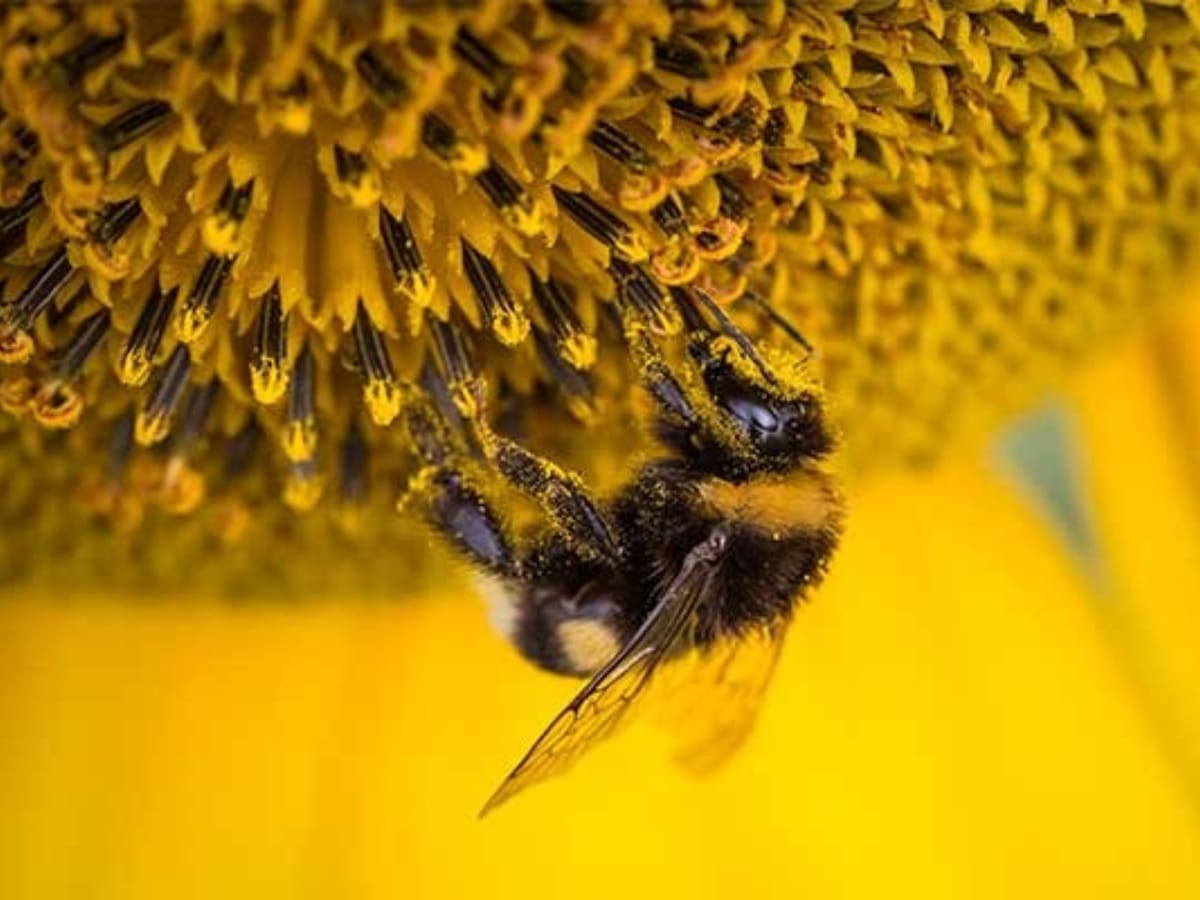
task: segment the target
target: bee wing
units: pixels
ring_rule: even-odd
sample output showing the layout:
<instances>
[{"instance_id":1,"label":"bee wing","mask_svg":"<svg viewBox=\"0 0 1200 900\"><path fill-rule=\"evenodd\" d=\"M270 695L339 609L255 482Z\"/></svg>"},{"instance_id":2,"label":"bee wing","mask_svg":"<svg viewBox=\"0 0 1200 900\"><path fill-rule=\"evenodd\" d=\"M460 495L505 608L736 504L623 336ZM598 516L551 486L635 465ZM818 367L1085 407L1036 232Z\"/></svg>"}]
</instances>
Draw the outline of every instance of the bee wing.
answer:
<instances>
[{"instance_id":1,"label":"bee wing","mask_svg":"<svg viewBox=\"0 0 1200 900\"><path fill-rule=\"evenodd\" d=\"M673 655L689 632L689 625L705 595L711 570L707 565L686 565L664 592L648 618L616 656L599 671L555 718L484 806L481 817L530 785L565 772L590 748L613 733L642 695L651 678L664 660Z\"/></svg>"},{"instance_id":2,"label":"bee wing","mask_svg":"<svg viewBox=\"0 0 1200 900\"><path fill-rule=\"evenodd\" d=\"M706 646L693 648L656 681L655 693L663 692L663 699L655 707L660 710L660 723L672 732L675 742L674 760L694 775L706 774L725 762L743 743L751 731L777 664L789 624L787 618L780 618L739 635L722 638Z\"/></svg>"}]
</instances>

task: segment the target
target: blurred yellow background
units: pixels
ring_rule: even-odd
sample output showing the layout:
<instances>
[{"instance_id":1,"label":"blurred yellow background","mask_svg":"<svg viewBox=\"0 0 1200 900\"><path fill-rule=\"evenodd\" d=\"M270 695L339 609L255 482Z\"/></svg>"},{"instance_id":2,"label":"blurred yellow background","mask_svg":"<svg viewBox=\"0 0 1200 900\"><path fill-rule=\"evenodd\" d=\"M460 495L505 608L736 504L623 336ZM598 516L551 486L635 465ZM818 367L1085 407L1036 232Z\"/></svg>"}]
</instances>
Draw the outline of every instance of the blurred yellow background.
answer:
<instances>
[{"instance_id":1,"label":"blurred yellow background","mask_svg":"<svg viewBox=\"0 0 1200 900\"><path fill-rule=\"evenodd\" d=\"M493 635L469 589L381 604L342 597L304 604L124 601L117 597L8 596L0 604L0 898L25 898L722 897L1200 897L1200 401L1200 364L1188 358L1200 332L1196 305L1149 335L1086 370L1065 401L1083 451L1078 468L1103 562L1103 578L1090 577L1062 534L992 460L959 461L925 475L872 480L854 492L852 525L827 587L799 615L759 728L746 751L715 779L696 783L671 769L659 735L634 729L589 757L571 776L535 789L480 823L476 811L574 685L534 671Z\"/></svg>"}]
</instances>

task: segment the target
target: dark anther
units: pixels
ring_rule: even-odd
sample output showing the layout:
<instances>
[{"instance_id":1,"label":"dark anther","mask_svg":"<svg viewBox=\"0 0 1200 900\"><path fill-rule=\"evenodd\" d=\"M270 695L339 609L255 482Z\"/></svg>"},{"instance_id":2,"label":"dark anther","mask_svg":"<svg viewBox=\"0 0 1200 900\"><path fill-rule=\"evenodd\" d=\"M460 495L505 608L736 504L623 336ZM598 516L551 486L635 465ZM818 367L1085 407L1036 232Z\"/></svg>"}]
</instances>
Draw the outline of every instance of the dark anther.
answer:
<instances>
[{"instance_id":1,"label":"dark anther","mask_svg":"<svg viewBox=\"0 0 1200 900\"><path fill-rule=\"evenodd\" d=\"M403 78L381 59L374 49L366 47L355 57L355 69L381 105L388 107L398 105L408 96L409 90Z\"/></svg>"},{"instance_id":2,"label":"dark anther","mask_svg":"<svg viewBox=\"0 0 1200 900\"><path fill-rule=\"evenodd\" d=\"M335 168L338 180L350 184L355 184L359 182L367 170L367 164L362 154L347 150L339 144L334 144Z\"/></svg>"},{"instance_id":3,"label":"dark anther","mask_svg":"<svg viewBox=\"0 0 1200 900\"><path fill-rule=\"evenodd\" d=\"M555 185L552 190L557 202L583 229L613 250L620 252L620 248L629 242L631 235L630 226L620 218L602 206L586 194L568 191Z\"/></svg>"},{"instance_id":4,"label":"dark anther","mask_svg":"<svg viewBox=\"0 0 1200 900\"><path fill-rule=\"evenodd\" d=\"M507 74L507 67L486 44L463 26L458 29L452 46L455 53L493 84L499 84Z\"/></svg>"},{"instance_id":5,"label":"dark anther","mask_svg":"<svg viewBox=\"0 0 1200 900\"><path fill-rule=\"evenodd\" d=\"M0 321L16 330L28 330L47 308L66 282L73 271L67 256L66 246L62 245L43 265L25 285L12 302L0 310Z\"/></svg>"},{"instance_id":6,"label":"dark anther","mask_svg":"<svg viewBox=\"0 0 1200 900\"><path fill-rule=\"evenodd\" d=\"M141 214L140 202L135 196L124 200L107 204L88 224L88 234L91 241L108 246L120 239Z\"/></svg>"},{"instance_id":7,"label":"dark anther","mask_svg":"<svg viewBox=\"0 0 1200 900\"><path fill-rule=\"evenodd\" d=\"M204 384L193 387L188 396L181 419L181 426L174 439L174 446L178 452L193 446L203 436L206 424L220 387L220 380L214 376Z\"/></svg>"},{"instance_id":8,"label":"dark anther","mask_svg":"<svg viewBox=\"0 0 1200 900\"><path fill-rule=\"evenodd\" d=\"M429 111L422 118L421 136L423 145L441 159L449 160L453 150L459 141L458 135L452 126L439 116Z\"/></svg>"},{"instance_id":9,"label":"dark anther","mask_svg":"<svg viewBox=\"0 0 1200 900\"><path fill-rule=\"evenodd\" d=\"M436 362L445 382L449 385L461 384L474 376L471 353L465 342L465 337L462 330L435 318L431 317L428 324Z\"/></svg>"},{"instance_id":10,"label":"dark anther","mask_svg":"<svg viewBox=\"0 0 1200 900\"><path fill-rule=\"evenodd\" d=\"M23 245L25 236L25 226L31 214L41 202L41 182L34 182L28 186L21 198L15 205L0 209L0 259L5 257L14 250Z\"/></svg>"},{"instance_id":11,"label":"dark anther","mask_svg":"<svg viewBox=\"0 0 1200 900\"><path fill-rule=\"evenodd\" d=\"M380 204L380 229L388 260L394 276L398 282L406 283L412 280L416 274L424 269L424 262L414 236L405 218L397 218L386 207Z\"/></svg>"},{"instance_id":12,"label":"dark anther","mask_svg":"<svg viewBox=\"0 0 1200 900\"><path fill-rule=\"evenodd\" d=\"M707 128L715 111L714 107L702 107L683 97L673 97L668 100L668 104L672 111L682 119L696 125Z\"/></svg>"},{"instance_id":13,"label":"dark anther","mask_svg":"<svg viewBox=\"0 0 1200 900\"><path fill-rule=\"evenodd\" d=\"M668 316L665 311L664 296L661 287L647 274L641 268L614 257L611 263L609 270L617 286L619 298L631 307L640 316L650 322L656 323L664 321Z\"/></svg>"},{"instance_id":14,"label":"dark anther","mask_svg":"<svg viewBox=\"0 0 1200 900\"><path fill-rule=\"evenodd\" d=\"M91 293L87 283L81 285L61 304L53 304L46 314L47 324L53 329L69 319L85 298L91 297Z\"/></svg>"},{"instance_id":15,"label":"dark anther","mask_svg":"<svg viewBox=\"0 0 1200 900\"><path fill-rule=\"evenodd\" d=\"M603 120L598 120L589 135L589 141L598 149L623 166L636 173L642 173L653 167L654 159L634 139L617 127Z\"/></svg>"},{"instance_id":16,"label":"dark anther","mask_svg":"<svg viewBox=\"0 0 1200 900\"><path fill-rule=\"evenodd\" d=\"M262 429L253 413L247 415L244 425L233 436L226 441L224 454L223 475L227 481L232 481L248 470L249 466L262 435Z\"/></svg>"},{"instance_id":17,"label":"dark anther","mask_svg":"<svg viewBox=\"0 0 1200 900\"><path fill-rule=\"evenodd\" d=\"M342 502L347 505L360 505L366 501L367 489L368 449L357 421L352 419L342 440L340 456L340 491Z\"/></svg>"},{"instance_id":18,"label":"dark anther","mask_svg":"<svg viewBox=\"0 0 1200 900\"><path fill-rule=\"evenodd\" d=\"M669 195L651 209L651 216L660 229L666 234L672 236L680 236L688 234L688 224L683 211L674 195Z\"/></svg>"},{"instance_id":19,"label":"dark anther","mask_svg":"<svg viewBox=\"0 0 1200 900\"><path fill-rule=\"evenodd\" d=\"M97 348L107 332L110 324L110 314L108 309L101 309L81 322L66 345L56 359L54 369L56 376L67 381L77 376L93 352Z\"/></svg>"},{"instance_id":20,"label":"dark anther","mask_svg":"<svg viewBox=\"0 0 1200 900\"><path fill-rule=\"evenodd\" d=\"M164 293L156 282L147 300L141 310L126 344L119 369L122 379L128 384L140 384L145 379L149 367L158 352L165 329L171 315L178 292L176 287Z\"/></svg>"},{"instance_id":21,"label":"dark anther","mask_svg":"<svg viewBox=\"0 0 1200 900\"><path fill-rule=\"evenodd\" d=\"M534 298L553 335L556 342L561 343L583 331L583 326L576 312L566 287L552 278L545 281L541 280L529 269L529 276Z\"/></svg>"},{"instance_id":22,"label":"dark anther","mask_svg":"<svg viewBox=\"0 0 1200 900\"><path fill-rule=\"evenodd\" d=\"M74 86L88 73L119 52L125 44L126 35L123 31L110 36L90 35L79 44L56 57L52 63L52 70L58 73L64 84Z\"/></svg>"},{"instance_id":23,"label":"dark anther","mask_svg":"<svg viewBox=\"0 0 1200 900\"><path fill-rule=\"evenodd\" d=\"M505 170L493 162L481 173L477 177L477 182L492 204L498 208L502 208L514 205L520 202L524 196L524 192L519 183Z\"/></svg>"},{"instance_id":24,"label":"dark anther","mask_svg":"<svg viewBox=\"0 0 1200 900\"><path fill-rule=\"evenodd\" d=\"M494 329L498 321L504 318L511 319L520 315L508 290L495 267L487 257L480 253L465 239L461 239L464 270L480 304L480 308L485 324Z\"/></svg>"},{"instance_id":25,"label":"dark anther","mask_svg":"<svg viewBox=\"0 0 1200 900\"><path fill-rule=\"evenodd\" d=\"M137 442L143 445L152 445L167 435L171 418L177 409L189 376L191 364L190 354L185 344L179 344L175 348L152 388L144 406L138 416L136 431Z\"/></svg>"},{"instance_id":26,"label":"dark anther","mask_svg":"<svg viewBox=\"0 0 1200 900\"><path fill-rule=\"evenodd\" d=\"M235 187L231 181L226 181L217 205L217 213L235 222L243 221L249 209L254 187L253 177L240 186Z\"/></svg>"},{"instance_id":27,"label":"dark anther","mask_svg":"<svg viewBox=\"0 0 1200 900\"><path fill-rule=\"evenodd\" d=\"M376 383L395 386L395 375L393 365L382 334L371 320L364 304L360 299L353 327L356 355L368 385Z\"/></svg>"},{"instance_id":28,"label":"dark anther","mask_svg":"<svg viewBox=\"0 0 1200 900\"><path fill-rule=\"evenodd\" d=\"M311 457L315 453L317 438L317 429L315 399L315 367L310 348L307 343L301 349L294 364L289 382L289 389L283 439L284 450L289 459L294 461Z\"/></svg>"},{"instance_id":29,"label":"dark anther","mask_svg":"<svg viewBox=\"0 0 1200 900\"><path fill-rule=\"evenodd\" d=\"M99 153L106 154L116 151L148 133L162 123L171 111L170 103L160 100L150 100L139 104L118 115L97 129L92 136L92 144Z\"/></svg>"},{"instance_id":30,"label":"dark anther","mask_svg":"<svg viewBox=\"0 0 1200 900\"><path fill-rule=\"evenodd\" d=\"M587 25L595 21L604 7L604 3L599 0L546 0L545 4L548 11L576 25Z\"/></svg>"},{"instance_id":31,"label":"dark anther","mask_svg":"<svg viewBox=\"0 0 1200 900\"><path fill-rule=\"evenodd\" d=\"M714 179L720 194L719 212L727 218L744 222L752 208L752 204L739 187L729 176L722 174L716 174Z\"/></svg>"},{"instance_id":32,"label":"dark anther","mask_svg":"<svg viewBox=\"0 0 1200 900\"><path fill-rule=\"evenodd\" d=\"M695 48L682 43L657 41L654 46L654 60L657 68L691 79L702 79L708 77L713 73L709 58Z\"/></svg>"},{"instance_id":33,"label":"dark anther","mask_svg":"<svg viewBox=\"0 0 1200 900\"><path fill-rule=\"evenodd\" d=\"M232 267L234 257L210 254L206 259L197 278L190 291L182 308L183 320L181 324L181 334L190 339L200 333L211 319L221 291Z\"/></svg>"}]
</instances>

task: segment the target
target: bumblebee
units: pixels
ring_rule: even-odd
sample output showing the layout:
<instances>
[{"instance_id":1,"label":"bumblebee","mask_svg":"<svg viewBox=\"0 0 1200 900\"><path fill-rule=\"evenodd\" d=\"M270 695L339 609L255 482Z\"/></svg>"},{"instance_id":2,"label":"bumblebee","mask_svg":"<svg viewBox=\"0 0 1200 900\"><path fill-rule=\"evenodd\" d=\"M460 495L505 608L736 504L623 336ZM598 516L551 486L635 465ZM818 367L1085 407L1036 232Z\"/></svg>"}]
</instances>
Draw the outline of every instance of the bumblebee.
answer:
<instances>
[{"instance_id":1,"label":"bumblebee","mask_svg":"<svg viewBox=\"0 0 1200 900\"><path fill-rule=\"evenodd\" d=\"M823 575L839 540L844 504L826 462L835 445L817 384L802 357L782 352L762 353L712 300L693 288L672 291L686 327L686 353L672 363L662 345L667 341L634 313L623 317L624 334L653 411L648 425L660 451L638 467L627 484L610 497L595 500L583 481L494 430L488 420L483 383L473 372L459 329L430 322L438 370L404 406L406 427L424 462L400 505L415 509L498 587L499 622L507 638L536 666L588 681L549 725L485 805L483 815L528 786L567 769L588 749L610 733L653 693L679 740L678 761L700 772L720 762L745 739L772 674L793 610ZM489 470L534 500L544 515L519 541L511 536L500 504L484 490ZM471 442L447 423L456 414Z\"/></svg>"}]
</instances>

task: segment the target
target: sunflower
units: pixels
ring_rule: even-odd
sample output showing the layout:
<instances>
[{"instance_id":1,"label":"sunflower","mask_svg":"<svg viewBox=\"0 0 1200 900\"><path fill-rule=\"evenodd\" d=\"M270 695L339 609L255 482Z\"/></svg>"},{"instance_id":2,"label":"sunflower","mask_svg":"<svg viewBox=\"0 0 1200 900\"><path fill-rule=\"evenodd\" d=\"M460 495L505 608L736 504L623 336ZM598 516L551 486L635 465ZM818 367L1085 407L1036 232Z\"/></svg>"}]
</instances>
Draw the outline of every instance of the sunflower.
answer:
<instances>
[{"instance_id":1,"label":"sunflower","mask_svg":"<svg viewBox=\"0 0 1200 900\"><path fill-rule=\"evenodd\" d=\"M679 298L704 296L760 341L811 345L846 438L846 467L854 472L936 458L948 444L983 432L1046 384L1065 363L1126 329L1171 290L1200 233L1200 32L1193 2L753 2L205 3L102 3L17 6L1 14L0 365L6 521L32 520L42 546L91 533L98 558L117 553L108 531L170 533L168 557L206 559L213 537L259 545L300 540L337 568L327 523L299 523L277 503L359 524L358 542L402 541L386 513L414 464L397 422L406 386L439 359L437 334L461 339L515 429L556 450L575 468L603 470L622 458L626 433L633 371L620 322L632 316L661 336L680 331ZM48 512L45 497L72 498L72 509Z\"/></svg>"}]
</instances>

